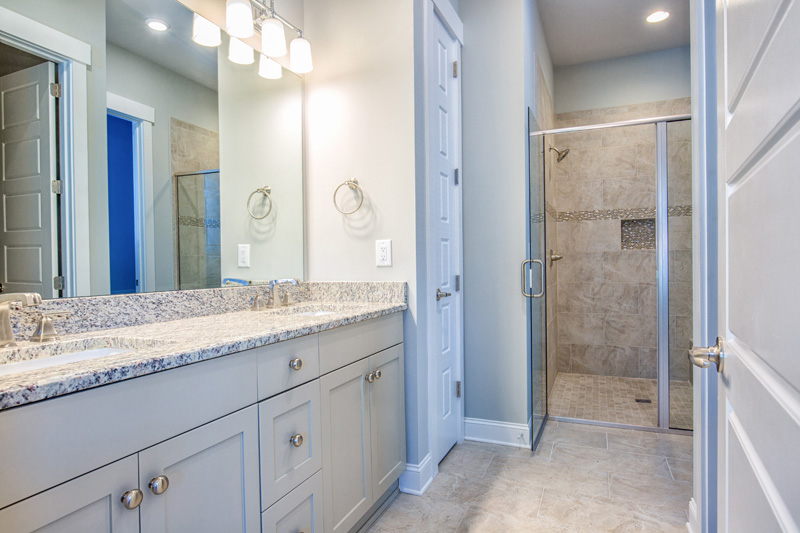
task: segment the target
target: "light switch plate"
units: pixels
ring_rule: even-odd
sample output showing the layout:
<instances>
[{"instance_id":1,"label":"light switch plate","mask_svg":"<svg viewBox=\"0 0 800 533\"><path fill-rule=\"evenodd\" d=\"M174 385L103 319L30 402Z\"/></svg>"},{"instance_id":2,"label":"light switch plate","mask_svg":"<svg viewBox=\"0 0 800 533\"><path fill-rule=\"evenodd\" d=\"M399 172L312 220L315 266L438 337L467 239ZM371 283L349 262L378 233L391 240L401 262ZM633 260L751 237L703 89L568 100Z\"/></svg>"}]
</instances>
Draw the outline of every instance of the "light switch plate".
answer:
<instances>
[{"instance_id":1,"label":"light switch plate","mask_svg":"<svg viewBox=\"0 0 800 533\"><path fill-rule=\"evenodd\" d=\"M376 266L392 266L392 242L389 238L384 240L376 240Z\"/></svg>"},{"instance_id":2,"label":"light switch plate","mask_svg":"<svg viewBox=\"0 0 800 533\"><path fill-rule=\"evenodd\" d=\"M238 267L249 268L250 266L250 244L238 244Z\"/></svg>"}]
</instances>

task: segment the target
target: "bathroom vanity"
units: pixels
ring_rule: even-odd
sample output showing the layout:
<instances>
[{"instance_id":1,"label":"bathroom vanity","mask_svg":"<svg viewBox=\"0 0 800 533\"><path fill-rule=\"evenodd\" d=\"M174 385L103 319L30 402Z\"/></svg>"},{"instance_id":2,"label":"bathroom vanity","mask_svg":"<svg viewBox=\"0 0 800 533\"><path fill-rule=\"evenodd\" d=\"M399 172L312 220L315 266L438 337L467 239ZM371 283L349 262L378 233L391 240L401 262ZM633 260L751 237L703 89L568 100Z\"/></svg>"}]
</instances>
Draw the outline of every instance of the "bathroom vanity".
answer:
<instances>
[{"instance_id":1,"label":"bathroom vanity","mask_svg":"<svg viewBox=\"0 0 800 533\"><path fill-rule=\"evenodd\" d=\"M348 531L364 523L368 513L394 490L405 465L403 302L300 304L296 307L255 312L241 311L72 335L60 342L84 342L86 346L137 339L143 344L124 353L0 377L0 531L110 531L121 532L192 531Z\"/></svg>"}]
</instances>

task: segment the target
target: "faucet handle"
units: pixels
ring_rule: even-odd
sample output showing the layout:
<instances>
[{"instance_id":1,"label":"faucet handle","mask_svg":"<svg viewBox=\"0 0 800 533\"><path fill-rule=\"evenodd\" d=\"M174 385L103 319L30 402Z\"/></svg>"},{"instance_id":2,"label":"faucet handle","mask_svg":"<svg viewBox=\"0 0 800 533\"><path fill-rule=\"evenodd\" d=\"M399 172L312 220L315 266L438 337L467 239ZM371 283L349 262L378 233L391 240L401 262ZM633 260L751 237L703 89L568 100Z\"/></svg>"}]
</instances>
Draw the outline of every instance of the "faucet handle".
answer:
<instances>
[{"instance_id":1,"label":"faucet handle","mask_svg":"<svg viewBox=\"0 0 800 533\"><path fill-rule=\"evenodd\" d=\"M41 312L36 329L30 339L31 342L46 342L56 340L58 339L58 334L55 329L53 322L53 320L69 318L71 316L71 312L63 311L57 311L53 312Z\"/></svg>"},{"instance_id":2,"label":"faucet handle","mask_svg":"<svg viewBox=\"0 0 800 533\"><path fill-rule=\"evenodd\" d=\"M251 306L250 310L253 311L261 311L264 306L261 302L261 296L260 294L256 294L253 298L251 302Z\"/></svg>"}]
</instances>

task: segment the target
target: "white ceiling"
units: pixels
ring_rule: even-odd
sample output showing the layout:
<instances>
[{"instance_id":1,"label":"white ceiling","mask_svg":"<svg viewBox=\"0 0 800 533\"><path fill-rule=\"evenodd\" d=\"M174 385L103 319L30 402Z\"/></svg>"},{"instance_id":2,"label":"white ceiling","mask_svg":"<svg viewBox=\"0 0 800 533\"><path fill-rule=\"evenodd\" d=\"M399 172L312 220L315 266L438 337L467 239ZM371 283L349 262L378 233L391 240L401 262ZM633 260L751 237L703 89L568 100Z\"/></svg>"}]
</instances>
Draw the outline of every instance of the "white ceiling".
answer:
<instances>
[{"instance_id":1,"label":"white ceiling","mask_svg":"<svg viewBox=\"0 0 800 533\"><path fill-rule=\"evenodd\" d=\"M689 0L539 0L538 5L548 46L554 66L565 66L673 48L690 45ZM652 24L646 22L644 18L654 11L668 11L672 15L663 22Z\"/></svg>"},{"instance_id":2,"label":"white ceiling","mask_svg":"<svg viewBox=\"0 0 800 533\"><path fill-rule=\"evenodd\" d=\"M187 8L175 0L106 0L107 41L117 45L213 90L217 91L217 49L200 46L191 40L192 24L192 12ZM149 18L159 18L169 23L170 29L164 32L157 32L147 28L145 21Z\"/></svg>"}]
</instances>

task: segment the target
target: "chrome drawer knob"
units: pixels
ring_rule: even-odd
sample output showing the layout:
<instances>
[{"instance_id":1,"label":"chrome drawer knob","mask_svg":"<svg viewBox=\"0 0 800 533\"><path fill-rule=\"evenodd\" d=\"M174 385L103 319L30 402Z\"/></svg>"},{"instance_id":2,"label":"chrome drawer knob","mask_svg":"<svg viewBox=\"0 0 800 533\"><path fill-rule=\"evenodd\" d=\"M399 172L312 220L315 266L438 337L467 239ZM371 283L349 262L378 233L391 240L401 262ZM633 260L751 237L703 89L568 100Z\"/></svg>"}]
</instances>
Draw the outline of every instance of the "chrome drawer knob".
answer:
<instances>
[{"instance_id":1,"label":"chrome drawer knob","mask_svg":"<svg viewBox=\"0 0 800 533\"><path fill-rule=\"evenodd\" d=\"M374 370L374 375L376 380L378 380L381 378L382 374L381 370L379 369L375 371Z\"/></svg>"},{"instance_id":2,"label":"chrome drawer knob","mask_svg":"<svg viewBox=\"0 0 800 533\"><path fill-rule=\"evenodd\" d=\"M289 363L290 368L296 371L298 371L302 368L303 364L302 359L298 358L293 358Z\"/></svg>"},{"instance_id":3,"label":"chrome drawer knob","mask_svg":"<svg viewBox=\"0 0 800 533\"><path fill-rule=\"evenodd\" d=\"M367 374L364 379L369 383L373 383L375 379L375 372L370 372L372 373Z\"/></svg>"},{"instance_id":4,"label":"chrome drawer knob","mask_svg":"<svg viewBox=\"0 0 800 533\"><path fill-rule=\"evenodd\" d=\"M121 500L125 508L129 510L133 510L137 508L141 503L143 499L143 494L141 490L137 489L133 489L128 491L127 491L122 495Z\"/></svg>"},{"instance_id":5,"label":"chrome drawer knob","mask_svg":"<svg viewBox=\"0 0 800 533\"><path fill-rule=\"evenodd\" d=\"M160 495L164 493L168 489L169 483L167 476L161 475L151 479L148 485L152 493L156 495Z\"/></svg>"},{"instance_id":6,"label":"chrome drawer knob","mask_svg":"<svg viewBox=\"0 0 800 533\"><path fill-rule=\"evenodd\" d=\"M300 447L303 443L304 440L302 434L297 434L292 436L291 436L289 440L291 444L295 447Z\"/></svg>"}]
</instances>

